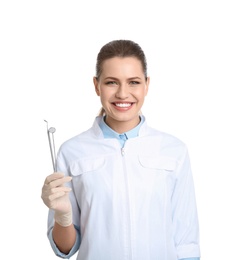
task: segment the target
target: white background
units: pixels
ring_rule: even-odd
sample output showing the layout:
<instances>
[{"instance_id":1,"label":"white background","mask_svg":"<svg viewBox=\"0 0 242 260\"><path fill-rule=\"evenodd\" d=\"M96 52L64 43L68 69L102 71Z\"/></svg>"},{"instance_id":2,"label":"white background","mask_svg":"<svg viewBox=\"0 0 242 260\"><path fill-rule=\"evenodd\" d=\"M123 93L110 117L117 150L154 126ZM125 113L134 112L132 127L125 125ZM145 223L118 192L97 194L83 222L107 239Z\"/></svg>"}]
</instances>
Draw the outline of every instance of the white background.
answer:
<instances>
[{"instance_id":1,"label":"white background","mask_svg":"<svg viewBox=\"0 0 242 260\"><path fill-rule=\"evenodd\" d=\"M230 0L176 1L131 0L115 1L99 0L77 1L24 1L2 0L0 4L0 107L1 118L0 151L1 185L0 192L1 255L1 259L57 259L50 247L46 235L47 209L40 199L41 189L45 177L52 172L52 168L44 119L49 120L49 125L56 128L55 138L57 148L65 140L89 128L100 108L100 102L94 91L92 79L95 73L96 56L100 48L109 41L115 39L130 39L138 42L146 53L148 64L148 72L151 78L150 90L143 109L149 125L176 136L186 143L190 152L197 198L201 236L201 253L204 260L218 260L237 259L241 257L242 213L241 207L242 191L241 185L242 165L242 129L241 118L242 104L241 100L242 74L242 9L239 1Z\"/></svg>"}]
</instances>

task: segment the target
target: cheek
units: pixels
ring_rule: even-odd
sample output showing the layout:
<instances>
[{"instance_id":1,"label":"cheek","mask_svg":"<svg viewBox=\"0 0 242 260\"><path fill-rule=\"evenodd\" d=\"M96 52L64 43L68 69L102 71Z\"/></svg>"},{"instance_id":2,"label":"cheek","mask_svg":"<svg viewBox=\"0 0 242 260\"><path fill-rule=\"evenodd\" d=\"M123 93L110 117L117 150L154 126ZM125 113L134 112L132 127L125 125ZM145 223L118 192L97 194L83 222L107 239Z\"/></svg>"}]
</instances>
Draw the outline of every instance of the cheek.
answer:
<instances>
[{"instance_id":1,"label":"cheek","mask_svg":"<svg viewBox=\"0 0 242 260\"><path fill-rule=\"evenodd\" d=\"M144 100L145 97L147 93L147 90L145 89L143 89L139 91L136 93L137 98L140 100Z\"/></svg>"},{"instance_id":2,"label":"cheek","mask_svg":"<svg viewBox=\"0 0 242 260\"><path fill-rule=\"evenodd\" d=\"M111 96L109 92L105 91L100 91L100 96L99 94L102 103L103 103L107 102L110 98L110 96Z\"/></svg>"},{"instance_id":3,"label":"cheek","mask_svg":"<svg viewBox=\"0 0 242 260\"><path fill-rule=\"evenodd\" d=\"M106 100L114 96L115 94L115 89L109 88L101 88L99 92L102 99L106 99Z\"/></svg>"}]
</instances>

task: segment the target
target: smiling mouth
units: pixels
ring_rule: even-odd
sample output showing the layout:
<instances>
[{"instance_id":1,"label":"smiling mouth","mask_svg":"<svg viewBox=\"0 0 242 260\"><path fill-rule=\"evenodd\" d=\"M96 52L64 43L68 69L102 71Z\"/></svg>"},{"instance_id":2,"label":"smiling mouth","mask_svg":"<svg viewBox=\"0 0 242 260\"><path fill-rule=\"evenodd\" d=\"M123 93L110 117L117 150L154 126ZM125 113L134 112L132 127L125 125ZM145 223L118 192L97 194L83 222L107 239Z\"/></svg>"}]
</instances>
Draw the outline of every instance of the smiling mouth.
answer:
<instances>
[{"instance_id":1,"label":"smiling mouth","mask_svg":"<svg viewBox=\"0 0 242 260\"><path fill-rule=\"evenodd\" d=\"M114 105L121 108L126 108L131 107L133 103L111 103Z\"/></svg>"}]
</instances>

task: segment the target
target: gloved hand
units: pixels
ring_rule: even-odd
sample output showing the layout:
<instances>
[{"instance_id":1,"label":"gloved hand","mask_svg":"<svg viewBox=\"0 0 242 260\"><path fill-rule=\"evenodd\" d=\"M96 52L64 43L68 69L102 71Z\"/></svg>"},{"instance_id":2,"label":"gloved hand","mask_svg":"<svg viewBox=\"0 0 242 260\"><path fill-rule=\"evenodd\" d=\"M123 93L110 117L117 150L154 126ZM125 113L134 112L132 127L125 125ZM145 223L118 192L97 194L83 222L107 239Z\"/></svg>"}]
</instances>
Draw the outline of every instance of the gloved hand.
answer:
<instances>
[{"instance_id":1,"label":"gloved hand","mask_svg":"<svg viewBox=\"0 0 242 260\"><path fill-rule=\"evenodd\" d=\"M69 197L69 193L72 189L63 185L67 182L71 181L72 177L68 176L65 177L63 173L54 172L54 173L46 177L44 184L42 188L42 193L41 197L46 206L50 209L53 209L55 212L54 218L56 222L60 225L64 227L66 227L72 224L72 208Z\"/></svg>"}]
</instances>

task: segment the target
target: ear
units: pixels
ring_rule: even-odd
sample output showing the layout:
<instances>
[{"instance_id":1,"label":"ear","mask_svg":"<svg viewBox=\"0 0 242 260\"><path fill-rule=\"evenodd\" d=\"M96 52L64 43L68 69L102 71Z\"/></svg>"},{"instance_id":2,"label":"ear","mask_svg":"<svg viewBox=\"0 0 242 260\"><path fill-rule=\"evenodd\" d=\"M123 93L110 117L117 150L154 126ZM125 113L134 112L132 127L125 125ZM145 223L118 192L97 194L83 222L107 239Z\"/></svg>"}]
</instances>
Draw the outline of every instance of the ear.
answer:
<instances>
[{"instance_id":1,"label":"ear","mask_svg":"<svg viewBox=\"0 0 242 260\"><path fill-rule=\"evenodd\" d=\"M98 81L96 77L93 77L93 81L95 89L97 95L100 96L100 91L98 85Z\"/></svg>"},{"instance_id":2,"label":"ear","mask_svg":"<svg viewBox=\"0 0 242 260\"><path fill-rule=\"evenodd\" d=\"M148 93L150 81L150 77L147 77L146 82L146 87L145 91L146 91L145 95L149 94Z\"/></svg>"}]
</instances>

